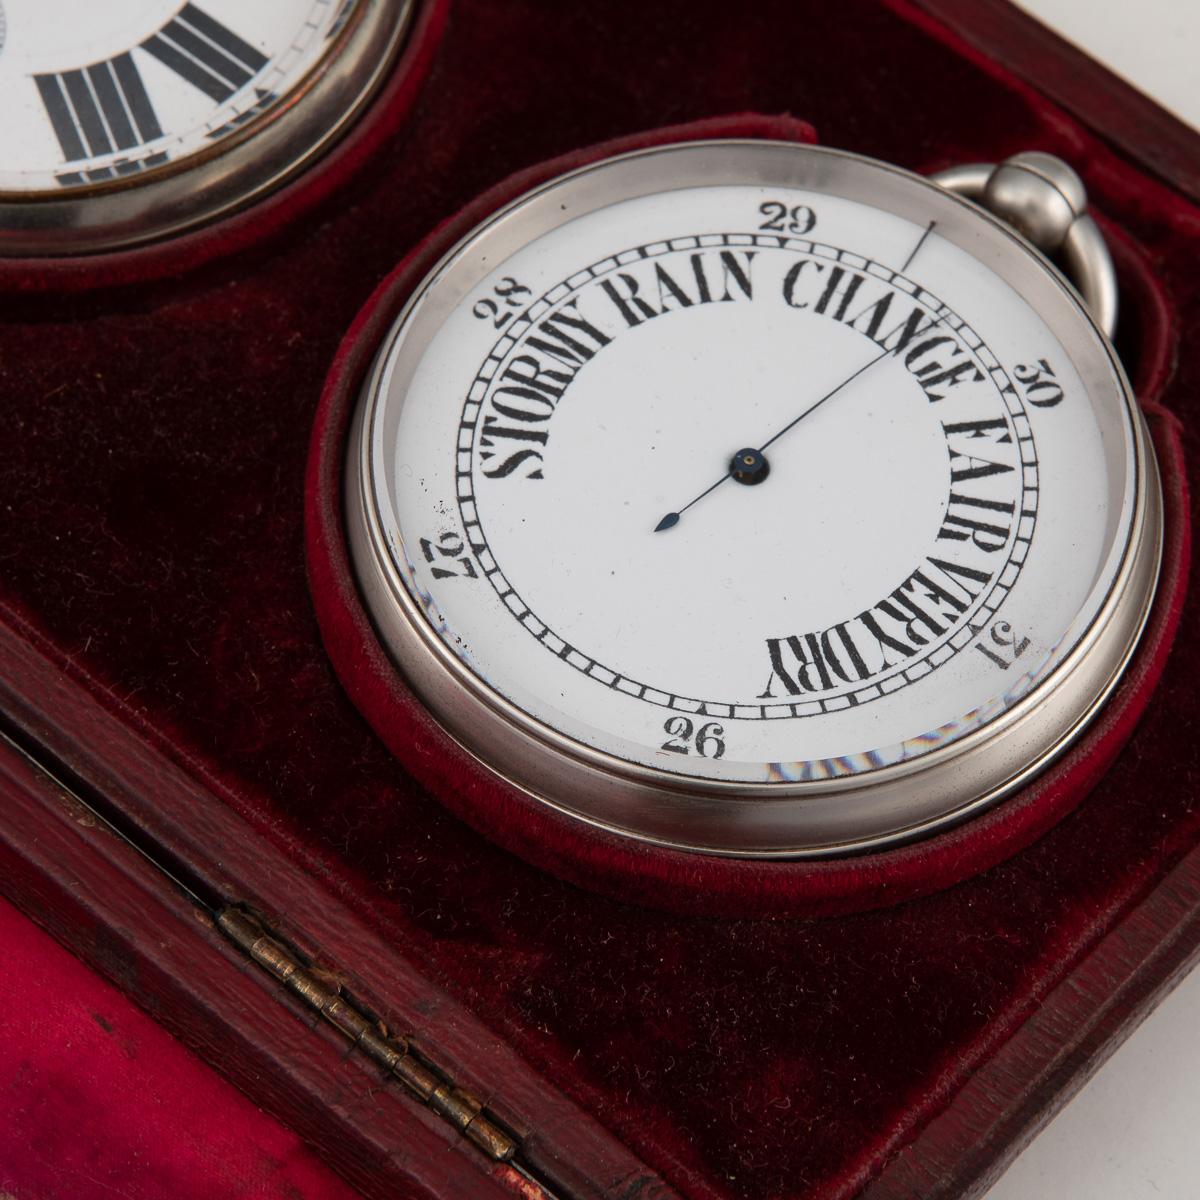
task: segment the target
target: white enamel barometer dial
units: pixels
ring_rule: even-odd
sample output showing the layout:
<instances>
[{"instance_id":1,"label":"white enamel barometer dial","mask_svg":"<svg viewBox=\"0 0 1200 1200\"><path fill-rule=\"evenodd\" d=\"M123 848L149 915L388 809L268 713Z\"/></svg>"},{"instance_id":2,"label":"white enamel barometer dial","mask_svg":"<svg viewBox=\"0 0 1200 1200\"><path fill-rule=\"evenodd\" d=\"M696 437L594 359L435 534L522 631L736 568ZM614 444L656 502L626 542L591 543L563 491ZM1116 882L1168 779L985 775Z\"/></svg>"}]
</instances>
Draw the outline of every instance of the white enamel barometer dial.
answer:
<instances>
[{"instance_id":1,"label":"white enamel barometer dial","mask_svg":"<svg viewBox=\"0 0 1200 1200\"><path fill-rule=\"evenodd\" d=\"M348 507L355 564L378 629L423 700L479 759L545 803L640 838L728 854L828 854L916 835L1004 795L1061 749L1111 688L1145 620L1158 563L1159 489L1143 427L1112 351L1061 277L1003 225L930 183L888 166L841 153L772 143L719 142L674 146L611 160L541 187L476 230L417 290L380 349L349 452Z\"/></svg>"},{"instance_id":2,"label":"white enamel barometer dial","mask_svg":"<svg viewBox=\"0 0 1200 1200\"><path fill-rule=\"evenodd\" d=\"M0 240L0 252L22 254L105 248L145 239L207 219L275 185L318 152L345 125L374 86L398 44L410 7L408 0L197 0L0 0Z\"/></svg>"}]
</instances>

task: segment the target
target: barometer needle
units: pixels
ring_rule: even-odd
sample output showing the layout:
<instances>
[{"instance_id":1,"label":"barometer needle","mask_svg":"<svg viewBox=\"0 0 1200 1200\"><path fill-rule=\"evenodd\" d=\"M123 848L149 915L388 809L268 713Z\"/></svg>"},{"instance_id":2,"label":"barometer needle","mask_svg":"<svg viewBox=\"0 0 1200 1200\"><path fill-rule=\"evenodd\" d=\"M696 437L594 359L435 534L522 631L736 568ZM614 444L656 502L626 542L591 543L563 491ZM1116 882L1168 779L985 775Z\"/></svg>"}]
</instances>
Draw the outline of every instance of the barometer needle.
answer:
<instances>
[{"instance_id":1,"label":"barometer needle","mask_svg":"<svg viewBox=\"0 0 1200 1200\"><path fill-rule=\"evenodd\" d=\"M666 513L655 527L655 532L661 532L676 526L685 512L739 471L738 462L739 458L758 479L764 478L769 468L763 454L766 449L800 422L845 388L874 365L893 352L893 348L885 348L812 404L755 450L749 449L738 451L725 474L679 509ZM936 226L936 221L930 221L905 263L906 269ZM944 315L933 319L923 332L941 323ZM738 475L742 482L755 482L754 478ZM894 351L904 348L902 342Z\"/></svg>"},{"instance_id":2,"label":"barometer needle","mask_svg":"<svg viewBox=\"0 0 1200 1200\"><path fill-rule=\"evenodd\" d=\"M936 220L931 220L900 269L901 273L907 270L926 241L935 228L937 223Z\"/></svg>"},{"instance_id":3,"label":"barometer needle","mask_svg":"<svg viewBox=\"0 0 1200 1200\"><path fill-rule=\"evenodd\" d=\"M760 456L768 447L830 399L841 391L883 358L893 352L889 349L884 349L881 353L869 360L803 411L760 446L756 450ZM665 531L677 525L685 512L718 487L734 474L732 466L725 474L679 509L665 514L655 528L655 532Z\"/></svg>"}]
</instances>

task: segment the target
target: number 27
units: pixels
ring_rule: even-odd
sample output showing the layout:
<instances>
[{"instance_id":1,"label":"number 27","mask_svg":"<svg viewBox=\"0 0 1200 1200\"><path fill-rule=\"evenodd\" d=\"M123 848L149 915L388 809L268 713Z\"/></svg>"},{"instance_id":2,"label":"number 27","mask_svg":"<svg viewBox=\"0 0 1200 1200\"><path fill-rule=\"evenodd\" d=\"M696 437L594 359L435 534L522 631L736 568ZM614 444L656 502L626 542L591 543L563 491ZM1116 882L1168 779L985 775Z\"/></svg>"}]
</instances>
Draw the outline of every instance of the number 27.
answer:
<instances>
[{"instance_id":1,"label":"number 27","mask_svg":"<svg viewBox=\"0 0 1200 1200\"><path fill-rule=\"evenodd\" d=\"M439 563L432 567L432 574L435 579L463 576L473 578L477 578L477 571L473 562L466 552L466 547L462 539L456 532L448 530L443 532L435 543L426 538L420 539L420 545L426 561L432 564Z\"/></svg>"}]
</instances>

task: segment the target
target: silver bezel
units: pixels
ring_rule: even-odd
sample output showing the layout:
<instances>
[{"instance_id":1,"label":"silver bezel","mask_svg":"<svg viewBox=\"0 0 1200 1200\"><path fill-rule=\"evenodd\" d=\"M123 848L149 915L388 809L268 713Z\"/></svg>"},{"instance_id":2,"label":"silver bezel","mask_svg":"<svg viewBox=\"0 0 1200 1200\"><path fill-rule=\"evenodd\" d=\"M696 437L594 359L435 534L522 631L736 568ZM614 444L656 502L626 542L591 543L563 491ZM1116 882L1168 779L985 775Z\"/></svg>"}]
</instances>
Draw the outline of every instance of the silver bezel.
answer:
<instances>
[{"instance_id":1,"label":"silver bezel","mask_svg":"<svg viewBox=\"0 0 1200 1200\"><path fill-rule=\"evenodd\" d=\"M234 132L200 152L134 175L68 189L21 192L0 191L0 255L12 257L67 255L118 249L166 237L223 216L280 186L328 149L360 112L384 77L408 30L415 0L363 0L321 59L283 100Z\"/></svg>"},{"instance_id":2,"label":"silver bezel","mask_svg":"<svg viewBox=\"0 0 1200 1200\"><path fill-rule=\"evenodd\" d=\"M976 206L907 171L845 152L780 143L724 140L671 145L619 156L554 179L499 211L450 251L407 300L377 355L349 436L345 493L350 551L366 604L383 642L415 691L451 735L485 767L537 801L586 822L641 840L685 850L744 857L819 857L855 852L913 839L967 818L1015 791L1062 753L1102 705L1125 668L1150 611L1161 552L1161 495L1150 439L1115 352L1064 279L1015 232ZM624 761L576 742L530 717L472 674L437 635L405 586L383 538L371 474L372 428L383 414L381 379L400 331L413 321L404 354L419 358L423 331L435 329L460 300L517 248L565 222L625 197L723 182L799 187L872 202L923 224L936 216L940 236L964 246L1033 304L1062 343L1092 396L1110 458L1116 445L1133 461L1132 474L1110 526L1109 559L1116 571L1096 616L1052 672L995 720L918 758L862 774L826 781L751 784L686 778Z\"/></svg>"}]
</instances>

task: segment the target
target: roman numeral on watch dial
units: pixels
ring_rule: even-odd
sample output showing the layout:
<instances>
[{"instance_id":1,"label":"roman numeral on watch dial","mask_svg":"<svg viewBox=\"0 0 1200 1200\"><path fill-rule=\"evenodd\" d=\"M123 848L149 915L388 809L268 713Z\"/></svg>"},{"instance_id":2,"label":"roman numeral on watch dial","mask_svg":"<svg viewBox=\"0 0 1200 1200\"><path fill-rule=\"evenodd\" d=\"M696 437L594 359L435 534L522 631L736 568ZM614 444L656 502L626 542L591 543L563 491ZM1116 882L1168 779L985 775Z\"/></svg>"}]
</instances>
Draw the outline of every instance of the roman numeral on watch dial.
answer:
<instances>
[{"instance_id":1,"label":"roman numeral on watch dial","mask_svg":"<svg viewBox=\"0 0 1200 1200\"><path fill-rule=\"evenodd\" d=\"M35 80L65 158L69 162L134 148L162 136L162 131L137 67L127 52L106 61L62 73L36 75Z\"/></svg>"},{"instance_id":2,"label":"roman numeral on watch dial","mask_svg":"<svg viewBox=\"0 0 1200 1200\"><path fill-rule=\"evenodd\" d=\"M143 242L196 225L246 204L312 163L358 118L408 34L416 0L22 0L0 0L0 241L6 255L28 256L97 250Z\"/></svg>"},{"instance_id":3,"label":"roman numeral on watch dial","mask_svg":"<svg viewBox=\"0 0 1200 1200\"><path fill-rule=\"evenodd\" d=\"M269 61L266 56L193 4L189 3L165 27L142 43L142 48L219 104L223 102L253 78Z\"/></svg>"},{"instance_id":4,"label":"roman numeral on watch dial","mask_svg":"<svg viewBox=\"0 0 1200 1200\"><path fill-rule=\"evenodd\" d=\"M66 163L80 163L125 151L133 151L165 136L131 49L110 59L70 70L33 76ZM195 4L189 3L159 31L140 43L139 47L218 104L225 103L269 63L269 58ZM60 184L69 185L127 175L167 161L167 151L144 157L133 157L79 171L67 170L55 176ZM277 97L259 89L257 102L209 135L219 137L249 119Z\"/></svg>"}]
</instances>

